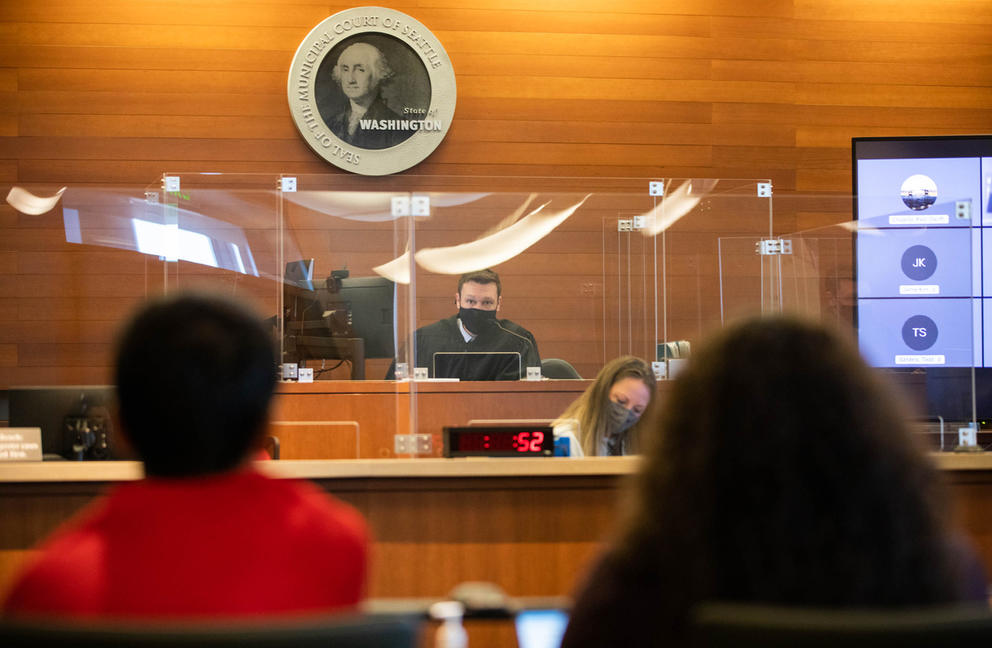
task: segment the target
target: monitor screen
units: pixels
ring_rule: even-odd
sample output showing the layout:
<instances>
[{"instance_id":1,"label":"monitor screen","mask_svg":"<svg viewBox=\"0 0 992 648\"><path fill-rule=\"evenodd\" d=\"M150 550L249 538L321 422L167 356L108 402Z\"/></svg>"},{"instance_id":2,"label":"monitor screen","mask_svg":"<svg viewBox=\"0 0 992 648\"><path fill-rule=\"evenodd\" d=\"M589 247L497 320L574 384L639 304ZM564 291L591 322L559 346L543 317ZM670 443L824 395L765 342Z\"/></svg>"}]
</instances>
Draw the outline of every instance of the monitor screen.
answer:
<instances>
[{"instance_id":1,"label":"monitor screen","mask_svg":"<svg viewBox=\"0 0 992 648\"><path fill-rule=\"evenodd\" d=\"M303 289L312 291L314 289L313 282L314 259L307 259L290 262L286 264L284 280L288 284L296 286Z\"/></svg>"},{"instance_id":2,"label":"monitor screen","mask_svg":"<svg viewBox=\"0 0 992 648\"><path fill-rule=\"evenodd\" d=\"M992 214L988 210L990 189L992 185L992 136L980 137L854 138L852 145L856 218L858 222L855 249L858 336L862 351L871 364L881 367L992 367L992 349L985 346L992 341Z\"/></svg>"},{"instance_id":3,"label":"monitor screen","mask_svg":"<svg viewBox=\"0 0 992 648\"><path fill-rule=\"evenodd\" d=\"M346 303L350 312L352 329L356 337L365 339L365 358L395 358L395 312L396 294L395 283L383 277L373 276L342 279L338 297Z\"/></svg>"},{"instance_id":4,"label":"monitor screen","mask_svg":"<svg viewBox=\"0 0 992 648\"><path fill-rule=\"evenodd\" d=\"M350 357L347 345L336 343L333 339L361 338L364 342L364 358L394 358L396 345L395 334L396 292L395 282L378 276L352 278L336 276L348 271L337 271L314 290L299 287L298 279L284 283L285 335L292 338L295 356L287 361L297 361L315 358L335 358Z\"/></svg>"},{"instance_id":5,"label":"monitor screen","mask_svg":"<svg viewBox=\"0 0 992 648\"><path fill-rule=\"evenodd\" d=\"M569 613L563 609L525 609L518 612L515 618L515 628L519 648L559 648L569 621Z\"/></svg>"},{"instance_id":6,"label":"monitor screen","mask_svg":"<svg viewBox=\"0 0 992 648\"><path fill-rule=\"evenodd\" d=\"M9 391L9 427L36 427L41 429L43 459L52 459L98 460L120 458L114 433L116 413L115 389L110 386L40 386L36 387L12 387Z\"/></svg>"},{"instance_id":7,"label":"monitor screen","mask_svg":"<svg viewBox=\"0 0 992 648\"><path fill-rule=\"evenodd\" d=\"M858 222L855 238L856 322L860 349L872 366L924 372L928 413L963 421L972 417L971 367L975 367L977 417L992 415L992 400L984 396L992 385L992 181L992 136L856 138L852 140L852 163L855 218Z\"/></svg>"},{"instance_id":8,"label":"monitor screen","mask_svg":"<svg viewBox=\"0 0 992 648\"><path fill-rule=\"evenodd\" d=\"M516 352L437 352L433 355L431 376L435 378L455 378L468 381L516 380L522 377L522 362L520 353Z\"/></svg>"}]
</instances>

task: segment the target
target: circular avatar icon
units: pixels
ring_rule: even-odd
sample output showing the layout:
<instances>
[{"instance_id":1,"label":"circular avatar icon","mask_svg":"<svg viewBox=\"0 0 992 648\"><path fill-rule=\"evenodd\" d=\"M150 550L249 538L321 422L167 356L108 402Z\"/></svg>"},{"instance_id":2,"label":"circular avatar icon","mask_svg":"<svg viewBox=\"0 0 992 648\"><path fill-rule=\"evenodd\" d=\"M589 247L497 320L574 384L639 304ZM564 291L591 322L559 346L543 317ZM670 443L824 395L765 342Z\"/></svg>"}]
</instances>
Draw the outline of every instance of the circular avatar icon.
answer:
<instances>
[{"instance_id":1,"label":"circular avatar icon","mask_svg":"<svg viewBox=\"0 0 992 648\"><path fill-rule=\"evenodd\" d=\"M938 336L938 329L936 323L929 317L922 315L915 315L906 320L902 328L902 336L906 345L913 350L920 351L928 349L936 343Z\"/></svg>"},{"instance_id":2,"label":"circular avatar icon","mask_svg":"<svg viewBox=\"0 0 992 648\"><path fill-rule=\"evenodd\" d=\"M908 248L902 256L901 263L901 267L904 274L909 278L913 280L920 281L930 278L934 273L937 267L937 258L935 253L928 247L921 245L915 245Z\"/></svg>"},{"instance_id":3,"label":"circular avatar icon","mask_svg":"<svg viewBox=\"0 0 992 648\"><path fill-rule=\"evenodd\" d=\"M907 178L903 183L901 187L901 197L906 206L913 210L924 210L936 202L938 192L936 183L928 176L921 174L914 174Z\"/></svg>"}]
</instances>

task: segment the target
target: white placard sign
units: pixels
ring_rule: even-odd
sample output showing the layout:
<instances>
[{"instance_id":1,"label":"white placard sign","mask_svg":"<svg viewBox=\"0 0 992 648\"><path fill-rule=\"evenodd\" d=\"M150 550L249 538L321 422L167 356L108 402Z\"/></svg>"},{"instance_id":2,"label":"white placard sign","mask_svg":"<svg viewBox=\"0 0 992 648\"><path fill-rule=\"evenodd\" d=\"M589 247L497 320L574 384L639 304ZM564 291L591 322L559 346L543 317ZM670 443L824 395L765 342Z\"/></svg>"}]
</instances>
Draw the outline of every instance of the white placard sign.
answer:
<instances>
[{"instance_id":1,"label":"white placard sign","mask_svg":"<svg viewBox=\"0 0 992 648\"><path fill-rule=\"evenodd\" d=\"M421 162L433 152L445 137L453 118L456 100L455 78L450 59L438 40L423 24L403 13L379 7L357 7L337 13L320 22L300 44L291 64L288 81L288 97L291 115L302 136L316 153L339 168L362 175L387 175L405 170Z\"/></svg>"},{"instance_id":2,"label":"white placard sign","mask_svg":"<svg viewBox=\"0 0 992 648\"><path fill-rule=\"evenodd\" d=\"M0 428L0 461L42 461L41 428Z\"/></svg>"}]
</instances>

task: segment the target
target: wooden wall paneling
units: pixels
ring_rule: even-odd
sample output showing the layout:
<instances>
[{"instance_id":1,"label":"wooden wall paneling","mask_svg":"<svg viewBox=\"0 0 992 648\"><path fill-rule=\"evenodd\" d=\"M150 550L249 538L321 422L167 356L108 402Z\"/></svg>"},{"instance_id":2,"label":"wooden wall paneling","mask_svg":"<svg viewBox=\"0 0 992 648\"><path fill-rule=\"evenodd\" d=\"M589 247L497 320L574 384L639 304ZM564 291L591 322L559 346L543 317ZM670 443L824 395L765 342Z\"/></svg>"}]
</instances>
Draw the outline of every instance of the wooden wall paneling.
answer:
<instances>
[{"instance_id":1,"label":"wooden wall paneling","mask_svg":"<svg viewBox=\"0 0 992 648\"><path fill-rule=\"evenodd\" d=\"M480 120L496 117L508 121L540 121L553 125L565 115L569 120L594 123L677 124L706 124L710 122L711 104L702 102L672 101L660 97L644 101L637 101L621 97L603 97L587 99L576 99L562 98L551 101L523 102L510 98L488 98L459 96L457 109L459 117L452 127L461 124L462 118Z\"/></svg>"},{"instance_id":2,"label":"wooden wall paneling","mask_svg":"<svg viewBox=\"0 0 992 648\"><path fill-rule=\"evenodd\" d=\"M216 70L284 72L291 57L291 53L273 50L233 50L197 48L193 49L138 47L123 47L61 46L57 44L22 45L2 44L0 48L0 59L20 68L116 69L167 70Z\"/></svg>"},{"instance_id":3,"label":"wooden wall paneling","mask_svg":"<svg viewBox=\"0 0 992 648\"><path fill-rule=\"evenodd\" d=\"M39 22L20 23L18 33L19 45L42 45L91 46L103 44L119 47L135 48L142 47L188 49L246 49L255 49L285 51L293 52L306 34L319 20L307 26L289 27L276 25L254 26L224 25L222 30L216 25L176 24L149 24L144 19L137 23L109 24L93 22L92 12L89 20L80 24L78 29L67 30L62 24Z\"/></svg>"},{"instance_id":4,"label":"wooden wall paneling","mask_svg":"<svg viewBox=\"0 0 992 648\"><path fill-rule=\"evenodd\" d=\"M281 3L262 0L243 4L237 12L232 12L225 3L200 4L195 11L175 11L175 3L162 0L152 0L138 4L121 0L111 0L100 3L100 19L107 24L136 24L166 25L198 24L222 26L234 25L279 26L306 26L312 18L319 20L326 16L328 5L322 2L298 3L292 12L287 12ZM0 17L6 21L46 23L88 23L93 20L93 4L84 0L56 0L42 7L29 3L25 4L12 3L3 5ZM409 5L408 0L398 0L398 5Z\"/></svg>"},{"instance_id":5,"label":"wooden wall paneling","mask_svg":"<svg viewBox=\"0 0 992 648\"><path fill-rule=\"evenodd\" d=\"M893 16L890 6L874 5L866 6L856 0L794 0L795 18L815 18L821 20L849 21L854 16L860 21L868 21L883 24L894 22L900 22L900 18L911 15L915 21L958 24L982 23L987 24L992 23L992 7L979 0L950 0L938 6L923 2L915 1L902 7L912 12Z\"/></svg>"},{"instance_id":6,"label":"wooden wall paneling","mask_svg":"<svg viewBox=\"0 0 992 648\"><path fill-rule=\"evenodd\" d=\"M256 140L291 140L295 132L291 123L282 116L201 116L179 115L171 116L149 115L79 115L67 120L64 115L40 114L22 118L20 125L20 135L27 137L48 136L81 138L108 136L116 138L122 137L146 138L165 132L190 138L242 139L247 132ZM213 159L217 153L207 153L202 159Z\"/></svg>"},{"instance_id":7,"label":"wooden wall paneling","mask_svg":"<svg viewBox=\"0 0 992 648\"><path fill-rule=\"evenodd\" d=\"M443 490L411 483L405 490L376 494L366 508L355 502L367 515L376 537L376 556L370 577L369 595L374 596L414 597L440 595L469 578L497 583L512 596L529 595L540 596L571 592L583 570L600 549L606 530L613 526L615 495L557 481L539 484L532 480L517 483L493 488L466 482L450 484ZM390 567L400 565L428 565L432 574L429 582L416 571ZM485 497L486 506L466 509L463 503ZM350 494L338 492L347 500Z\"/></svg>"},{"instance_id":8,"label":"wooden wall paneling","mask_svg":"<svg viewBox=\"0 0 992 648\"><path fill-rule=\"evenodd\" d=\"M393 456L393 435L409 429L409 396L389 389L373 391L360 382L356 389L331 390L324 388L318 392L293 392L291 387L281 386L274 403L273 420L298 422L307 421L353 421L357 424L361 438L360 448L351 443L351 430L346 426L322 426L313 429L297 426L278 426L275 433L287 450L287 458L380 458ZM327 436L336 437L334 442L322 438ZM328 455L341 451L342 456Z\"/></svg>"},{"instance_id":9,"label":"wooden wall paneling","mask_svg":"<svg viewBox=\"0 0 992 648\"><path fill-rule=\"evenodd\" d=\"M536 7L514 8L505 3L483 8L464 5L459 7L463 12L452 11L447 7L440 7L432 2L420 4L417 13L419 19L434 30L451 31L462 29L468 24L481 31L508 32L628 34L704 37L710 33L710 17L703 15L681 15L663 10L656 12L631 12L618 5L606 8L601 6L585 11L577 6L562 12L543 6Z\"/></svg>"},{"instance_id":10,"label":"wooden wall paneling","mask_svg":"<svg viewBox=\"0 0 992 648\"><path fill-rule=\"evenodd\" d=\"M25 366L19 363L16 367L0 367L0 383L6 387L15 386L80 385L104 385L112 383L112 373L107 365L81 367L63 366Z\"/></svg>"},{"instance_id":11,"label":"wooden wall paneling","mask_svg":"<svg viewBox=\"0 0 992 648\"><path fill-rule=\"evenodd\" d=\"M361 432L357 423L348 421L330 422L324 424L300 425L301 421L285 422L273 421L269 431L280 440L280 460L299 460L360 458Z\"/></svg>"},{"instance_id":12,"label":"wooden wall paneling","mask_svg":"<svg viewBox=\"0 0 992 648\"><path fill-rule=\"evenodd\" d=\"M773 16L783 18L791 17L793 9L793 0L757 0L743 5L732 0L693 0L689 2L680 2L676 0L628 0L616 7L623 13L646 14L721 16ZM429 0L429 6L437 8L452 9L480 9L533 10L533 5L524 0L471 0L467 2L456 0ZM602 11L601 0L549 0L541 5L541 10L551 15L558 13Z\"/></svg>"}]
</instances>

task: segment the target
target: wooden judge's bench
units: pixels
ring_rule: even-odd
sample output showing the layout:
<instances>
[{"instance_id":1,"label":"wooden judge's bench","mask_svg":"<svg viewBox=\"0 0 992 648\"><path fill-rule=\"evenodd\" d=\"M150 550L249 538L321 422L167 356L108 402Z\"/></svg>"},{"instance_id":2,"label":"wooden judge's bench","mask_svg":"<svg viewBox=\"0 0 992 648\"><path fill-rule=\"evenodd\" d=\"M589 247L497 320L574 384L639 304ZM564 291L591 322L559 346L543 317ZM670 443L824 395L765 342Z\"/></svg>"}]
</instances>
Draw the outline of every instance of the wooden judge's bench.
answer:
<instances>
[{"instance_id":1,"label":"wooden judge's bench","mask_svg":"<svg viewBox=\"0 0 992 648\"><path fill-rule=\"evenodd\" d=\"M431 435L431 449L419 455L442 457L442 428L447 425L463 425L480 420L549 420L555 418L592 383L587 380L545 380L540 381L463 382L323 381L308 383L283 383L279 385L273 417L272 435L280 440L280 459L380 459L411 454L396 451L394 436L414 433Z\"/></svg>"},{"instance_id":2,"label":"wooden judge's bench","mask_svg":"<svg viewBox=\"0 0 992 648\"><path fill-rule=\"evenodd\" d=\"M439 454L441 426L483 419L548 419L580 394L590 381L555 381L500 383L408 383L331 381L280 385L272 433L280 439L281 460L258 464L276 476L310 479L355 507L368 519L374 540L368 596L375 598L441 597L462 581L494 581L513 596L549 596L569 594L612 530L620 508L620 489L639 464L639 458L514 458L460 459L396 457L393 435L410 430L411 421L417 420L417 431L432 436L434 456ZM140 463L118 462L79 462L10 463L0 465L0 593L36 542L112 484L141 477ZM942 453L936 459L948 481L959 522L973 540L986 563L992 566L992 453L964 454Z\"/></svg>"}]
</instances>

